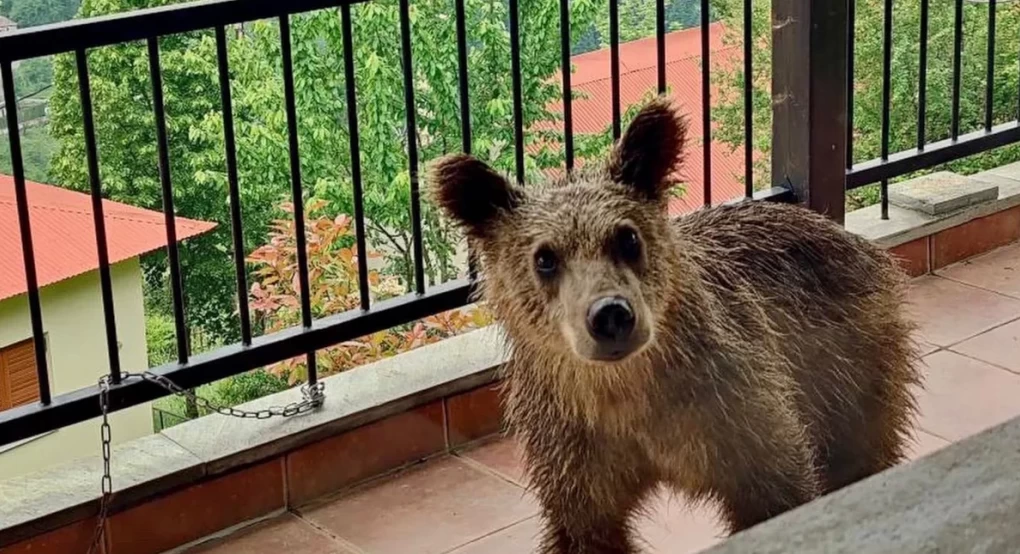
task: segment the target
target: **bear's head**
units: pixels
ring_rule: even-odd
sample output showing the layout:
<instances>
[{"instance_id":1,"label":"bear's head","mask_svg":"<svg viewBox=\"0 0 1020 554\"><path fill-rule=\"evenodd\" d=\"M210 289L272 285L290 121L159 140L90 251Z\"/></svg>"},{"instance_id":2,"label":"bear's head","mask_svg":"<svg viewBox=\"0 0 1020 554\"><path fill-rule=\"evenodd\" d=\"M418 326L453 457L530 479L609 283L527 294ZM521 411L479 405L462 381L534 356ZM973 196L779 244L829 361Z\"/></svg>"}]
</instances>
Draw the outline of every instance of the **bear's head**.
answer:
<instances>
[{"instance_id":1,"label":"bear's head","mask_svg":"<svg viewBox=\"0 0 1020 554\"><path fill-rule=\"evenodd\" d=\"M664 324L670 287L676 281L674 240L667 214L668 201L683 154L687 123L669 101L660 97L642 109L603 163L589 162L586 167L557 181L523 188L508 180L477 159L463 154L447 156L434 164L431 175L434 199L444 212L462 227L483 263L483 294L514 341L598 365L621 363L644 353Z\"/></svg>"}]
</instances>

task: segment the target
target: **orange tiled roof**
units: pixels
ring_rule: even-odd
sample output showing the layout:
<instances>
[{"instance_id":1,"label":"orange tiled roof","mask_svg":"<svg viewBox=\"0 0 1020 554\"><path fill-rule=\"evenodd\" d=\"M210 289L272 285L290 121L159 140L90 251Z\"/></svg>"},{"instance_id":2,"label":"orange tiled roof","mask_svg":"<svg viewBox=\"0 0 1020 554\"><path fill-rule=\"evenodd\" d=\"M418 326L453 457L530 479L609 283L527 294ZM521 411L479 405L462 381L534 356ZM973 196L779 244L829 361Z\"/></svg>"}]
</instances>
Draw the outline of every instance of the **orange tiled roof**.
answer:
<instances>
[{"instance_id":1,"label":"orange tiled roof","mask_svg":"<svg viewBox=\"0 0 1020 554\"><path fill-rule=\"evenodd\" d=\"M38 284L42 287L97 269L98 263L91 199L88 195L54 186L28 182L27 190ZM166 242L166 232L162 213L105 200L103 204L110 262L115 263L164 247ZM27 292L13 178L0 174L0 301ZM215 223L176 218L177 240L183 240L209 231L215 227Z\"/></svg>"},{"instance_id":2,"label":"orange tiled roof","mask_svg":"<svg viewBox=\"0 0 1020 554\"><path fill-rule=\"evenodd\" d=\"M666 78L672 96L688 114L690 126L689 144L683 174L687 193L671 202L670 213L674 215L691 211L703 205L703 159L704 155L701 80L701 28L693 28L666 34ZM609 48L572 57L572 88L578 97L572 102L574 134L599 134L612 125L612 105ZM653 37L620 44L620 92L622 109L641 101L646 94L657 90L656 39ZM734 151L727 145L714 140L711 145L712 177L712 202L717 203L744 195L743 177L744 173L743 153L741 149ZM713 75L741 61L740 47L723 45L724 27L720 22L710 26L710 53ZM556 113L562 113L562 102L556 102L549 108ZM537 128L562 127L561 122ZM714 85L711 93L718 94Z\"/></svg>"}]
</instances>

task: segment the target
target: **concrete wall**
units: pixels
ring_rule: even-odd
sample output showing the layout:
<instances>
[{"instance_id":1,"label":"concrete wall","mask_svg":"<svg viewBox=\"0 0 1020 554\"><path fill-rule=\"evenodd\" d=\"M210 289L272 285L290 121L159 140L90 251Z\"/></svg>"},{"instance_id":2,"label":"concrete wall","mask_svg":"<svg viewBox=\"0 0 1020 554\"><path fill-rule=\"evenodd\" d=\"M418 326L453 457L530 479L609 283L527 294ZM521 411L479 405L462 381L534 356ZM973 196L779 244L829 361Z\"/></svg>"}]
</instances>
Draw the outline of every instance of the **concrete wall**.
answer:
<instances>
[{"instance_id":1,"label":"concrete wall","mask_svg":"<svg viewBox=\"0 0 1020 554\"><path fill-rule=\"evenodd\" d=\"M98 270L41 289L41 302L49 363L51 389L54 396L96 384L100 376L108 372L104 319ZM94 456L100 453L98 421L88 421L13 445L0 448L0 474L6 478L85 456ZM112 266L111 271L122 369L126 371L139 371L147 369L147 356L141 270L138 259L134 258ZM32 337L27 295L0 301L0 348ZM151 406L147 403L112 415L111 421L114 443L120 443L152 433Z\"/></svg>"}]
</instances>

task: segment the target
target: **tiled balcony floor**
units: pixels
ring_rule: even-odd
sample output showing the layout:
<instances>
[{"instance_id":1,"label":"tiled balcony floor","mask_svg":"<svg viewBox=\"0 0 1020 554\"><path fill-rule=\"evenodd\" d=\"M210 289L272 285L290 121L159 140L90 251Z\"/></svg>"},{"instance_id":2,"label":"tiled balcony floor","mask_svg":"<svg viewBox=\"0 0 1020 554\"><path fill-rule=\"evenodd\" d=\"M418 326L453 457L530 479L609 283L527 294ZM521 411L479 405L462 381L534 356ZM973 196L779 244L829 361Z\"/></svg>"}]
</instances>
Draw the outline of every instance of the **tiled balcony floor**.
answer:
<instances>
[{"instance_id":1,"label":"tiled balcony floor","mask_svg":"<svg viewBox=\"0 0 1020 554\"><path fill-rule=\"evenodd\" d=\"M453 456L433 460L342 495L242 530L219 541L190 549L189 554L263 553L314 554L516 554L532 552L539 526L536 503L522 486L521 469L515 443L502 439ZM919 393L922 414L913 459L1020 414L1020 243L916 280L911 293L914 313L921 323L927 389ZM681 499L660 495L649 504L649 515L642 518L638 526L650 552L678 554L696 552L720 540L720 529L709 509L688 510Z\"/></svg>"}]
</instances>

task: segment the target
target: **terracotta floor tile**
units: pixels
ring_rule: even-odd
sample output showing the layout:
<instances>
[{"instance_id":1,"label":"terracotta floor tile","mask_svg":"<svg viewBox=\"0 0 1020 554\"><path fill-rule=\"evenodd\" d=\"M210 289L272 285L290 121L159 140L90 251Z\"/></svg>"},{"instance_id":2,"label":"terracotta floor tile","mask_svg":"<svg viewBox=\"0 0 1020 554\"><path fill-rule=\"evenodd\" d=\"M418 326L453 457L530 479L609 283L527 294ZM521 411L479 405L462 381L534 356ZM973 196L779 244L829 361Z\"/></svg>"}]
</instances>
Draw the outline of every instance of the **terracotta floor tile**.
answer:
<instances>
[{"instance_id":1,"label":"terracotta floor tile","mask_svg":"<svg viewBox=\"0 0 1020 554\"><path fill-rule=\"evenodd\" d=\"M648 501L648 515L639 516L637 523L638 540L643 544L642 552L650 554L692 554L703 550L723 540L724 532L709 508L689 509L684 501L665 492L661 492ZM541 518L535 517L455 550L450 554L526 554L534 551L541 528Z\"/></svg>"},{"instance_id":2,"label":"terracotta floor tile","mask_svg":"<svg viewBox=\"0 0 1020 554\"><path fill-rule=\"evenodd\" d=\"M953 347L954 351L965 354L1008 369L1020 374L1020 320L1005 325L977 336Z\"/></svg>"},{"instance_id":3,"label":"terracotta floor tile","mask_svg":"<svg viewBox=\"0 0 1020 554\"><path fill-rule=\"evenodd\" d=\"M948 441L921 430L917 430L913 439L908 448L907 454L908 460L913 461L926 456L950 444Z\"/></svg>"},{"instance_id":4,"label":"terracotta floor tile","mask_svg":"<svg viewBox=\"0 0 1020 554\"><path fill-rule=\"evenodd\" d=\"M303 520L291 514L286 514L277 518L241 530L225 538L186 550L184 554L230 554L234 553L257 554L354 554L351 550L347 549Z\"/></svg>"},{"instance_id":5,"label":"terracotta floor tile","mask_svg":"<svg viewBox=\"0 0 1020 554\"><path fill-rule=\"evenodd\" d=\"M304 517L371 554L425 554L445 552L523 520L538 513L536 503L523 489L473 467L455 457L445 457L379 482L368 485L332 502L303 511Z\"/></svg>"},{"instance_id":6,"label":"terracotta floor tile","mask_svg":"<svg viewBox=\"0 0 1020 554\"><path fill-rule=\"evenodd\" d=\"M536 516L476 541L463 546L454 550L449 554L527 554L535 551L541 529L541 519Z\"/></svg>"},{"instance_id":7,"label":"terracotta floor tile","mask_svg":"<svg viewBox=\"0 0 1020 554\"><path fill-rule=\"evenodd\" d=\"M522 448L514 438L503 438L469 449L458 454L484 465L510 480L524 486L526 481Z\"/></svg>"},{"instance_id":8,"label":"terracotta floor tile","mask_svg":"<svg viewBox=\"0 0 1020 554\"><path fill-rule=\"evenodd\" d=\"M1020 242L991 252L982 256L953 265L938 272L940 275L986 289L1020 298Z\"/></svg>"},{"instance_id":9,"label":"terracotta floor tile","mask_svg":"<svg viewBox=\"0 0 1020 554\"><path fill-rule=\"evenodd\" d=\"M954 441L971 435L1020 415L1020 376L973 359L949 351L941 351L926 357L922 368L925 374L925 390L917 392L921 412L920 425L923 430L941 437Z\"/></svg>"},{"instance_id":10,"label":"terracotta floor tile","mask_svg":"<svg viewBox=\"0 0 1020 554\"><path fill-rule=\"evenodd\" d=\"M908 296L911 303L909 310L920 326L920 335L923 340L939 346L947 346L978 334L993 327L1020 317L1020 300L1009 299L1001 295L938 277L932 276L919 278L914 281Z\"/></svg>"},{"instance_id":11,"label":"terracotta floor tile","mask_svg":"<svg viewBox=\"0 0 1020 554\"><path fill-rule=\"evenodd\" d=\"M637 523L638 533L646 544L646 551L656 554L693 554L720 542L726 537L725 532L711 507L689 507L683 499L664 490L648 501L648 514L640 517Z\"/></svg>"}]
</instances>

